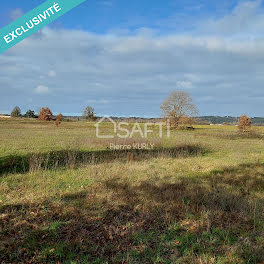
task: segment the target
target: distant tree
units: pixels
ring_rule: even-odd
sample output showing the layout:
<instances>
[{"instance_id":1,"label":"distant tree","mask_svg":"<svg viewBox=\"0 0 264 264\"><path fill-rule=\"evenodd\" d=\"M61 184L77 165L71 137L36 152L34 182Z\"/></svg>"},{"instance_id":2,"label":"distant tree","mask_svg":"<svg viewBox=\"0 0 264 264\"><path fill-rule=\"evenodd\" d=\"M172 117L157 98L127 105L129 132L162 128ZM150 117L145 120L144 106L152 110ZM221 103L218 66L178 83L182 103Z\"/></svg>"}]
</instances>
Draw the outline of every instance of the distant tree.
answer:
<instances>
[{"instance_id":1,"label":"distant tree","mask_svg":"<svg viewBox=\"0 0 264 264\"><path fill-rule=\"evenodd\" d=\"M55 124L57 127L60 123L61 125L61 123L63 119L63 115L62 114L58 114L56 117L56 121Z\"/></svg>"},{"instance_id":2,"label":"distant tree","mask_svg":"<svg viewBox=\"0 0 264 264\"><path fill-rule=\"evenodd\" d=\"M83 117L84 117L88 120L94 120L96 119L95 112L94 108L90 106L87 106L83 111Z\"/></svg>"},{"instance_id":3,"label":"distant tree","mask_svg":"<svg viewBox=\"0 0 264 264\"><path fill-rule=\"evenodd\" d=\"M25 113L24 117L29 118L35 118L36 116L34 111L33 110L29 110Z\"/></svg>"},{"instance_id":4,"label":"distant tree","mask_svg":"<svg viewBox=\"0 0 264 264\"><path fill-rule=\"evenodd\" d=\"M15 107L14 108L11 113L11 117L21 117L22 116L21 111L21 109L17 106Z\"/></svg>"},{"instance_id":5,"label":"distant tree","mask_svg":"<svg viewBox=\"0 0 264 264\"><path fill-rule=\"evenodd\" d=\"M180 119L188 117L189 118L193 117L198 114L198 110L194 104L191 97L189 93L184 91L173 91L168 97L162 104L161 107L160 107L163 113L163 117L169 120L172 127L178 127Z\"/></svg>"},{"instance_id":6,"label":"distant tree","mask_svg":"<svg viewBox=\"0 0 264 264\"><path fill-rule=\"evenodd\" d=\"M243 115L239 118L238 125L238 129L243 132L246 132L250 130L251 126L251 119L245 115Z\"/></svg>"},{"instance_id":7,"label":"distant tree","mask_svg":"<svg viewBox=\"0 0 264 264\"><path fill-rule=\"evenodd\" d=\"M38 119L39 117L39 119L44 121L48 121L52 120L53 115L51 111L48 107L42 107L40 111Z\"/></svg>"}]
</instances>

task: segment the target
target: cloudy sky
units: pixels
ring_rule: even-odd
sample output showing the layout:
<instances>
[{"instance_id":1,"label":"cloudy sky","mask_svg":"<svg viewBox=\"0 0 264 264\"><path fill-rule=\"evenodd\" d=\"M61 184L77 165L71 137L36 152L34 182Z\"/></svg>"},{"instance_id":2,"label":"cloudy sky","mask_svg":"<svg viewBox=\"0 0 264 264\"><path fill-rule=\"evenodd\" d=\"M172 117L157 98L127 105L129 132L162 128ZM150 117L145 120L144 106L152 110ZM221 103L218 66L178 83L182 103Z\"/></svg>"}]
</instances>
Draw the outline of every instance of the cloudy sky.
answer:
<instances>
[{"instance_id":1,"label":"cloudy sky","mask_svg":"<svg viewBox=\"0 0 264 264\"><path fill-rule=\"evenodd\" d=\"M135 116L155 117L160 115L159 105L172 90L188 90L199 109L201 115L236 115L247 114L251 116L264 116L264 1L204 0L166 0L162 1L138 0L88 0L32 36L0 55L0 112L9 113L15 105L20 106L23 112L29 109L37 110L43 106L49 106L54 113L73 114L80 114L86 105L92 105L99 115ZM0 28L44 2L40 0L28 1L10 0L0 2Z\"/></svg>"}]
</instances>

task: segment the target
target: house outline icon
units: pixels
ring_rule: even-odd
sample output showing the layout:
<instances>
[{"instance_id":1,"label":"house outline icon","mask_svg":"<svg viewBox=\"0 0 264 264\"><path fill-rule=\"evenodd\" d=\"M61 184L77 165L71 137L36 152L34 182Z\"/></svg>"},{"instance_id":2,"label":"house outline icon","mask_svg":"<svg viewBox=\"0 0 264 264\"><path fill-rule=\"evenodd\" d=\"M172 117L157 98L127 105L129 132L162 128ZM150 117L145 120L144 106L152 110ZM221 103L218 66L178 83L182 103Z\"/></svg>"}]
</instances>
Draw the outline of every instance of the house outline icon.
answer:
<instances>
[{"instance_id":1,"label":"house outline icon","mask_svg":"<svg viewBox=\"0 0 264 264\"><path fill-rule=\"evenodd\" d=\"M106 119L110 121L114 126L114 127L113 131L115 135L117 132L117 126L116 122L110 117L108 116L104 116L94 125L96 128L96 137L99 138L114 138L114 135L100 135L100 128L99 128L101 123L105 121Z\"/></svg>"}]
</instances>

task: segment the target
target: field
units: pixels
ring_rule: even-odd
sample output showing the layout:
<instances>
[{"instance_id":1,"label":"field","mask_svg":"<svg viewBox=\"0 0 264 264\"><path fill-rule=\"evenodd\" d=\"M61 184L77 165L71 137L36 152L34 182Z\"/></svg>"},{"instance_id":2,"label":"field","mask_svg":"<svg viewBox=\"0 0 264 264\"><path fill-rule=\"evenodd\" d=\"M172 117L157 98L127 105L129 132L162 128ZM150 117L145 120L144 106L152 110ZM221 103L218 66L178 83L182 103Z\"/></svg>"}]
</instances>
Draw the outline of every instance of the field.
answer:
<instances>
[{"instance_id":1,"label":"field","mask_svg":"<svg viewBox=\"0 0 264 264\"><path fill-rule=\"evenodd\" d=\"M84 122L63 122L58 128L51 122L21 119L21 120L0 120L0 263L165 263L198 263L202 264L225 263L264 263L264 129L260 127L253 128L254 132L241 134L235 126L196 126L195 131L183 130L173 130L170 137L159 138L157 129L146 141L138 135L130 139L96 139L94 123ZM156 146L151 150L109 150L109 143L121 144L152 143ZM103 132L111 131L110 123L102 123Z\"/></svg>"}]
</instances>

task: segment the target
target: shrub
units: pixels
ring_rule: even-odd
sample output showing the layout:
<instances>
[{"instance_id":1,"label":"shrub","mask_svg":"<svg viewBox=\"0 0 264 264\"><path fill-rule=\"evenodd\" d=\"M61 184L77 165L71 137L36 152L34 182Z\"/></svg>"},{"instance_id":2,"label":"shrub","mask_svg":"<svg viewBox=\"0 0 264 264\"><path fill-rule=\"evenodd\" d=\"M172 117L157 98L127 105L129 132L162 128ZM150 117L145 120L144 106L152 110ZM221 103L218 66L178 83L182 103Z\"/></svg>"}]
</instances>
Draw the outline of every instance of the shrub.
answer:
<instances>
[{"instance_id":1,"label":"shrub","mask_svg":"<svg viewBox=\"0 0 264 264\"><path fill-rule=\"evenodd\" d=\"M63 115L62 114L58 114L56 117L56 122L55 123L57 127L59 124L61 124L61 123L63 119Z\"/></svg>"},{"instance_id":2,"label":"shrub","mask_svg":"<svg viewBox=\"0 0 264 264\"><path fill-rule=\"evenodd\" d=\"M178 123L178 128L181 129L188 129L192 128L193 122L193 118L187 116L183 116L179 118Z\"/></svg>"},{"instance_id":3,"label":"shrub","mask_svg":"<svg viewBox=\"0 0 264 264\"><path fill-rule=\"evenodd\" d=\"M51 111L48 107L42 107L40 111L38 119L39 117L39 119L44 121L48 121L52 120L53 115Z\"/></svg>"},{"instance_id":4,"label":"shrub","mask_svg":"<svg viewBox=\"0 0 264 264\"><path fill-rule=\"evenodd\" d=\"M24 116L24 117L29 118L35 118L36 116L34 111L32 110L28 110Z\"/></svg>"},{"instance_id":5,"label":"shrub","mask_svg":"<svg viewBox=\"0 0 264 264\"><path fill-rule=\"evenodd\" d=\"M238 125L238 129L243 132L246 132L250 130L251 126L251 119L245 115L243 115L239 118Z\"/></svg>"}]
</instances>

